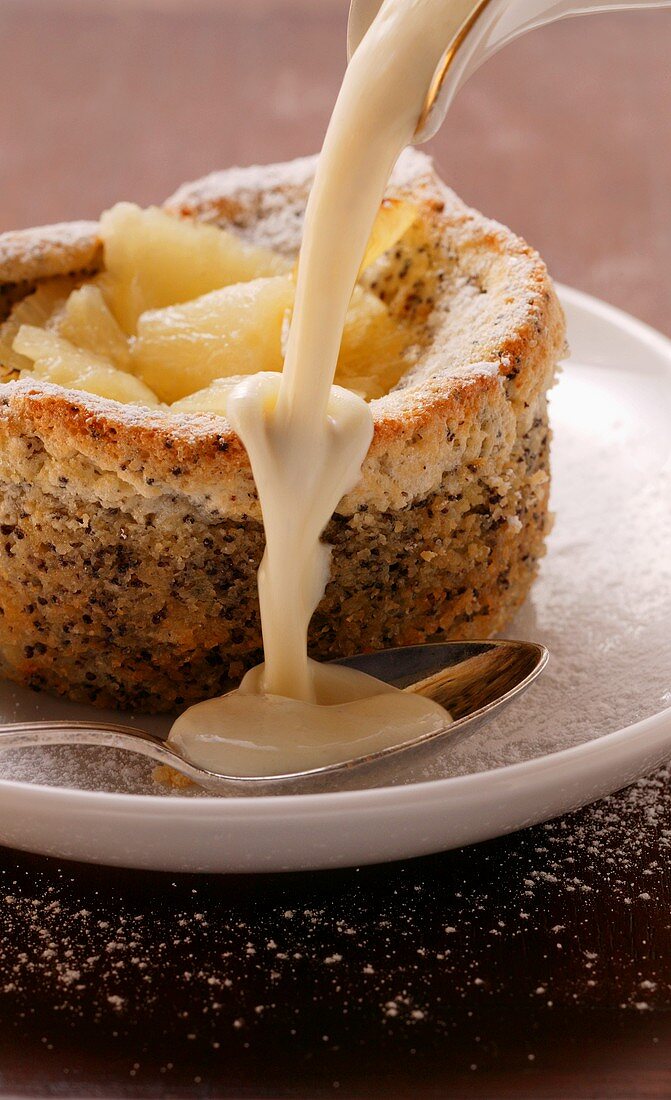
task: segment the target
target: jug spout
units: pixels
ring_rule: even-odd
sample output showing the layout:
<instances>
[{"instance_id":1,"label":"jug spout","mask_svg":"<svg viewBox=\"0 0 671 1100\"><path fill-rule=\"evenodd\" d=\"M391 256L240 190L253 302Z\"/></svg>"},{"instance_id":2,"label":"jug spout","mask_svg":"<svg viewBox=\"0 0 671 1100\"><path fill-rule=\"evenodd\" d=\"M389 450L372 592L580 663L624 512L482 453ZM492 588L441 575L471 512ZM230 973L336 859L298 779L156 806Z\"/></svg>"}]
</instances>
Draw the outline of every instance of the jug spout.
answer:
<instances>
[{"instance_id":1,"label":"jug spout","mask_svg":"<svg viewBox=\"0 0 671 1100\"><path fill-rule=\"evenodd\" d=\"M473 0L460 29L446 45L445 53L427 93L427 98L415 135L415 143L426 141L437 132L454 97L461 86L478 67L511 41L527 32L564 18L596 12L671 7L671 0L558 0ZM352 55L384 4L394 0L351 0L348 27L348 58ZM423 0L435 5L437 27L442 14L454 0Z\"/></svg>"}]
</instances>

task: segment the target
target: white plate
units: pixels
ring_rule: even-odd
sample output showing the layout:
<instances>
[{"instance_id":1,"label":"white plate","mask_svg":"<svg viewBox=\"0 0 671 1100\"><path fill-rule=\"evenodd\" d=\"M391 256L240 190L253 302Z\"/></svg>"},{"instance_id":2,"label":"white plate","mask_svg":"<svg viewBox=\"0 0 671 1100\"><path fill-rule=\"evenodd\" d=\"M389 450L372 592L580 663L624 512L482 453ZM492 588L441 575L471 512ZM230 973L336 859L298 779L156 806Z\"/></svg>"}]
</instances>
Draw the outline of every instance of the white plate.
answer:
<instances>
[{"instance_id":1,"label":"white plate","mask_svg":"<svg viewBox=\"0 0 671 1100\"><path fill-rule=\"evenodd\" d=\"M178 871L248 872L324 868L405 858L482 841L561 814L611 792L648 772L671 754L671 502L669 450L671 415L671 342L625 314L573 290L562 289L573 353L552 399L555 527L537 585L508 634L546 641L554 658L540 681L502 717L403 786L320 795L238 799L169 795L153 786L144 762L101 750L48 749L0 756L0 842L25 850L98 863ZM0 722L29 717L83 717L89 710L2 683L0 687Z\"/></svg>"}]
</instances>

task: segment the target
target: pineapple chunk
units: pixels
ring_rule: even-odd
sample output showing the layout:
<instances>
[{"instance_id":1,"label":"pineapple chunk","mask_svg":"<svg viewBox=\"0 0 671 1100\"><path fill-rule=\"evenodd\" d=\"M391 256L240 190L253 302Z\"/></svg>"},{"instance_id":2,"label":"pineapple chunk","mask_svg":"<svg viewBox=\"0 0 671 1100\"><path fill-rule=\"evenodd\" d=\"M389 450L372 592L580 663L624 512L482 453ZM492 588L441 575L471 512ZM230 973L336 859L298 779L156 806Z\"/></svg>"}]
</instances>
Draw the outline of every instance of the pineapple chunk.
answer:
<instances>
[{"instance_id":1,"label":"pineapple chunk","mask_svg":"<svg viewBox=\"0 0 671 1100\"><path fill-rule=\"evenodd\" d=\"M397 382L407 366L404 354L412 340L405 325L397 319L391 316L386 306L377 296L357 285L350 304L343 334L335 377L336 384L352 390L369 401L388 392Z\"/></svg>"},{"instance_id":2,"label":"pineapple chunk","mask_svg":"<svg viewBox=\"0 0 671 1100\"><path fill-rule=\"evenodd\" d=\"M133 371L156 392L162 401L173 402L205 387L216 378L254 373L258 371L279 371L283 367L282 331L286 315L293 305L294 283L290 276L276 276L233 285L219 289L187 303L145 313L141 316L131 358Z\"/></svg>"},{"instance_id":3,"label":"pineapple chunk","mask_svg":"<svg viewBox=\"0 0 671 1100\"><path fill-rule=\"evenodd\" d=\"M0 372L3 377L11 376L12 372L19 372L31 368L31 360L14 349L14 341L22 325L44 327L64 304L75 283L74 277L53 278L38 286L35 291L15 304L8 318L0 327Z\"/></svg>"},{"instance_id":4,"label":"pineapple chunk","mask_svg":"<svg viewBox=\"0 0 671 1100\"><path fill-rule=\"evenodd\" d=\"M348 313L335 378L335 383L351 390L367 400L383 396L398 380L407 366L402 357L410 341L407 332L389 314L384 304L371 293L357 286ZM228 399L233 388L247 376L238 374L214 379L209 385L172 403L171 408L174 412L208 413L226 417L227 413Z\"/></svg>"},{"instance_id":5,"label":"pineapple chunk","mask_svg":"<svg viewBox=\"0 0 671 1100\"><path fill-rule=\"evenodd\" d=\"M418 217L418 211L416 207L404 200L392 198L385 198L382 203L376 217L360 269L360 273L372 264L397 243Z\"/></svg>"},{"instance_id":6,"label":"pineapple chunk","mask_svg":"<svg viewBox=\"0 0 671 1100\"><path fill-rule=\"evenodd\" d=\"M227 287L180 306L145 314L140 319L131 359L133 369L158 395L161 400L171 403L206 390L212 380L264 371L281 370L283 363L281 334L285 317L293 305L294 285L289 277L275 277ZM390 316L385 304L370 291L356 286L347 315L336 373L336 382L370 399L380 396L395 384L405 368L403 355L410 341L406 327ZM216 388L216 401L224 390Z\"/></svg>"},{"instance_id":7,"label":"pineapple chunk","mask_svg":"<svg viewBox=\"0 0 671 1100\"><path fill-rule=\"evenodd\" d=\"M241 375L235 375L216 379L208 386L175 402L171 406L171 411L191 413L209 413L226 417L228 400L231 391L247 376Z\"/></svg>"},{"instance_id":8,"label":"pineapple chunk","mask_svg":"<svg viewBox=\"0 0 671 1100\"><path fill-rule=\"evenodd\" d=\"M58 333L77 347L97 354L107 359L115 366L122 370L128 370L130 352L128 340L106 303L100 288L94 285L88 284L72 292L58 318L57 325Z\"/></svg>"},{"instance_id":9,"label":"pineapple chunk","mask_svg":"<svg viewBox=\"0 0 671 1100\"><path fill-rule=\"evenodd\" d=\"M271 251L251 245L232 233L191 219L181 219L154 207L143 210L131 203L120 203L102 215L99 231L103 241L109 305L126 333L133 333L141 313L193 300L211 291L231 284L279 274L289 270L290 263Z\"/></svg>"},{"instance_id":10,"label":"pineapple chunk","mask_svg":"<svg viewBox=\"0 0 671 1100\"><path fill-rule=\"evenodd\" d=\"M33 377L69 388L81 390L124 403L154 406L158 404L156 396L145 384L132 375L117 369L103 357L76 347L55 333L30 325L22 325L14 342L14 349L31 361L30 370L22 372L22 377Z\"/></svg>"},{"instance_id":11,"label":"pineapple chunk","mask_svg":"<svg viewBox=\"0 0 671 1100\"><path fill-rule=\"evenodd\" d=\"M0 376L21 372L123 401L157 404L157 398L181 404L191 394L202 411L223 409L231 377L282 369L282 330L294 299L294 283L287 261L267 249L256 248L234 235L210 225L169 215L157 208L143 209L123 202L102 216L101 224L106 270L82 287L74 278L52 279L17 305L0 329ZM393 387L404 368L403 356L409 342L406 326L393 319L383 301L357 285L348 311L335 380L371 399ZM381 205L362 264L362 271L389 250L418 218L417 208L401 199L385 199ZM130 344L126 335L137 329L138 335Z\"/></svg>"}]
</instances>

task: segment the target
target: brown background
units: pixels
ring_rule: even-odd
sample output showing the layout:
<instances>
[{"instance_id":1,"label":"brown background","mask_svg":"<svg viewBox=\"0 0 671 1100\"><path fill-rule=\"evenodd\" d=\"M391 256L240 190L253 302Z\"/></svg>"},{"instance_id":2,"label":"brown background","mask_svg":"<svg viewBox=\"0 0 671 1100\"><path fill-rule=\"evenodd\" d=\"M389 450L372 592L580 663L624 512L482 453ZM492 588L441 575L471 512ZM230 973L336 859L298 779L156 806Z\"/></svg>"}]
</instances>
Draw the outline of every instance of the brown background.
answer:
<instances>
[{"instance_id":1,"label":"brown background","mask_svg":"<svg viewBox=\"0 0 671 1100\"><path fill-rule=\"evenodd\" d=\"M157 202L184 180L228 164L278 160L317 151L344 66L345 0L51 0L0 0L0 230L54 220L93 215L120 198ZM514 227L541 251L556 277L620 305L671 334L671 30L669 13L640 11L572 20L528 35L491 60L464 89L432 149L445 176L467 201Z\"/></svg>"},{"instance_id":2,"label":"brown background","mask_svg":"<svg viewBox=\"0 0 671 1100\"><path fill-rule=\"evenodd\" d=\"M489 844L401 865L321 874L231 878L152 875L76 866L0 850L0 1095L83 1097L391 1097L666 1098L671 1096L671 792L668 770L572 817ZM344 64L345 0L0 0L0 229L93 214L121 197L158 201L185 179L234 162L269 161L317 149ZM443 173L468 201L512 225L539 248L557 277L623 306L671 334L671 152L671 13L639 13L579 20L532 34L498 56L467 86L433 148Z\"/></svg>"}]
</instances>

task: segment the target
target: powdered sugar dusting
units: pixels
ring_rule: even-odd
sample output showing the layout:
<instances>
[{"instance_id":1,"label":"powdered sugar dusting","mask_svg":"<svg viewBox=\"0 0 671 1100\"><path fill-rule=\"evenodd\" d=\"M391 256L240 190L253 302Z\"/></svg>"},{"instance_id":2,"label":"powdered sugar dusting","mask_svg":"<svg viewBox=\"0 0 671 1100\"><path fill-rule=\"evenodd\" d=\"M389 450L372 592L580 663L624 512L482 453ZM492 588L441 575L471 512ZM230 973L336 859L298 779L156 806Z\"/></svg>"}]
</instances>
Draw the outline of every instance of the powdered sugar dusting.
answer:
<instances>
[{"instance_id":1,"label":"powdered sugar dusting","mask_svg":"<svg viewBox=\"0 0 671 1100\"><path fill-rule=\"evenodd\" d=\"M208 877L151 877L142 889L140 876L30 862L0 869L0 993L21 1028L38 1006L44 1018L45 1042L57 1042L57 1020L78 1028L86 1022L100 1029L98 1043L123 1035L132 1077L147 1053L139 1040L151 1034L163 1060L161 1072L178 1074L196 1058L201 1073L222 1045L228 1056L279 1037L290 1053L323 1044L353 1062L348 1037L352 1029L375 1028L396 1041L420 1041L428 1032L448 1043L457 1025L475 1050L482 1034L506 1032L504 1002L535 1021L525 1038L529 1059L543 1041L538 1025L546 1014L550 1045L555 1041L552 1018L566 1008L609 1006L633 1015L666 1005L669 994L667 917L651 942L648 925L667 877L671 833L668 797L669 771L665 769L587 810L494 844L403 867L312 876L225 882ZM483 1048L475 1065L494 1057ZM632 943L617 954L617 942Z\"/></svg>"}]
</instances>

